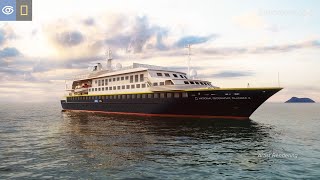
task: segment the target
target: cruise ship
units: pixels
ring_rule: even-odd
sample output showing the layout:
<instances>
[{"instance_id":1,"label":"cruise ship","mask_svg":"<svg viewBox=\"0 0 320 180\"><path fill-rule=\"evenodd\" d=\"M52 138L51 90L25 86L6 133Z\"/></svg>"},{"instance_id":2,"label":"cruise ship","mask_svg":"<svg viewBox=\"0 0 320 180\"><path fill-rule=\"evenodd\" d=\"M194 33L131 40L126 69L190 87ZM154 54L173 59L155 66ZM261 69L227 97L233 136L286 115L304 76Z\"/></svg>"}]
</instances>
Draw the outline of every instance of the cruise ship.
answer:
<instances>
[{"instance_id":1,"label":"cruise ship","mask_svg":"<svg viewBox=\"0 0 320 180\"><path fill-rule=\"evenodd\" d=\"M248 119L255 110L270 97L282 89L281 87L241 88L223 88L215 86L211 82L192 77L188 73L181 72L165 67L136 63L124 68L119 63L114 67L112 64L112 58L108 56L106 68L100 62L91 67L91 72L86 74L74 77L70 82L70 87L66 86L66 96L61 101L63 111L76 111L95 112L111 114L122 114L140 116L174 117L191 118L204 118L243 119Z\"/></svg>"}]
</instances>

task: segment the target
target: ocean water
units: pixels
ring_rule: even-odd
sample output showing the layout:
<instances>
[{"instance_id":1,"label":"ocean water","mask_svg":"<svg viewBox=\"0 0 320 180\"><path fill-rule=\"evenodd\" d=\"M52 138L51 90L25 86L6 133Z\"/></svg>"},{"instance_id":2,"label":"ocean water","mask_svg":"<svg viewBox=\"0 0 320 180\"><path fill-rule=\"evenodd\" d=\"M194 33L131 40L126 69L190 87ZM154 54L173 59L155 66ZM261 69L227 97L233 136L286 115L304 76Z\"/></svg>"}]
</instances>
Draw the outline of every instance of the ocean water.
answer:
<instances>
[{"instance_id":1,"label":"ocean water","mask_svg":"<svg viewBox=\"0 0 320 180\"><path fill-rule=\"evenodd\" d=\"M253 115L250 121L211 120L197 119L148 118L127 116L110 116L102 114L61 112L59 103L2 104L0 110L0 179L237 179L241 178L254 179L320 179L320 104L287 104L267 103L261 106Z\"/></svg>"}]
</instances>

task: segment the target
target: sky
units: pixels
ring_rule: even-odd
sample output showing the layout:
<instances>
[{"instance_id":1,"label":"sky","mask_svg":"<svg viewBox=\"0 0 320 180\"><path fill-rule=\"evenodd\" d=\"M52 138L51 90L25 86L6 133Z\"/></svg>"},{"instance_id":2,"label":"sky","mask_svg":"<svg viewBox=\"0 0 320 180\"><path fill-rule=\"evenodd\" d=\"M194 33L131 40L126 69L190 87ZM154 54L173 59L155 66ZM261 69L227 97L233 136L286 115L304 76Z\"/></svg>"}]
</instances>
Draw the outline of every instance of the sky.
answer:
<instances>
[{"instance_id":1,"label":"sky","mask_svg":"<svg viewBox=\"0 0 320 180\"><path fill-rule=\"evenodd\" d=\"M300 97L309 97L316 101L320 102L320 75L319 71L320 63L320 1L308 0L304 1L292 0L260 0L254 1L244 0L240 1L192 0L134 0L89 0L33 0L33 21L25 22L0 22L0 101L5 102L24 101L28 102L49 101L58 101L64 96L65 80L75 75L88 73L88 66L98 62L106 65L106 58L105 53L108 49L112 50L114 62L126 66L136 62L169 67L186 72L187 68L188 50L185 45L191 44L191 69L195 69L198 74L197 78L211 81L213 85L221 87L247 87L248 82L253 87L284 87L284 89L268 100L272 102L284 102L293 96Z\"/></svg>"}]
</instances>

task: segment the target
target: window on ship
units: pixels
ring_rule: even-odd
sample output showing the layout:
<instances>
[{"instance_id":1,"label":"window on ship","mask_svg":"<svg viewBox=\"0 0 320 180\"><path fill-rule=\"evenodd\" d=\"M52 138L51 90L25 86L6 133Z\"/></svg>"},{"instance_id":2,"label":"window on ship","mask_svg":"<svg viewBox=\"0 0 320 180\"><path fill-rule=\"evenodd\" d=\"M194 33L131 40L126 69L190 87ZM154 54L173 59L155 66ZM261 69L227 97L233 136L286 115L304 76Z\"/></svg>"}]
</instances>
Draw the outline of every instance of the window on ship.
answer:
<instances>
[{"instance_id":1,"label":"window on ship","mask_svg":"<svg viewBox=\"0 0 320 180\"><path fill-rule=\"evenodd\" d=\"M157 76L162 76L162 73L157 73L156 72Z\"/></svg>"},{"instance_id":2,"label":"window on ship","mask_svg":"<svg viewBox=\"0 0 320 180\"><path fill-rule=\"evenodd\" d=\"M144 80L144 74L140 74L140 82L143 82Z\"/></svg>"},{"instance_id":3,"label":"window on ship","mask_svg":"<svg viewBox=\"0 0 320 180\"><path fill-rule=\"evenodd\" d=\"M188 93L187 92L183 92L182 95L183 98L187 98L188 97Z\"/></svg>"},{"instance_id":4,"label":"window on ship","mask_svg":"<svg viewBox=\"0 0 320 180\"><path fill-rule=\"evenodd\" d=\"M139 80L139 75L135 75L135 82L138 82Z\"/></svg>"},{"instance_id":5,"label":"window on ship","mask_svg":"<svg viewBox=\"0 0 320 180\"><path fill-rule=\"evenodd\" d=\"M130 83L133 83L133 75L131 75L130 78Z\"/></svg>"},{"instance_id":6,"label":"window on ship","mask_svg":"<svg viewBox=\"0 0 320 180\"><path fill-rule=\"evenodd\" d=\"M165 83L165 85L174 85L174 83L170 80L166 80Z\"/></svg>"}]
</instances>

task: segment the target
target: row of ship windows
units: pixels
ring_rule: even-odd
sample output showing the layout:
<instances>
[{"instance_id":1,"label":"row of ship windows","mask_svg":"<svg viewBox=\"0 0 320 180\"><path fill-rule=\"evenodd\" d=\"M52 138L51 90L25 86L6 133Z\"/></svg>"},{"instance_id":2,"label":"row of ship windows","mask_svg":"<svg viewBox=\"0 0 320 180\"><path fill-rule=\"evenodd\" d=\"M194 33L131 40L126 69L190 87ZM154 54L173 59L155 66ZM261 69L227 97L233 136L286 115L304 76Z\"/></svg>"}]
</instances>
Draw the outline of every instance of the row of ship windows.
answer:
<instances>
[{"instance_id":1,"label":"row of ship windows","mask_svg":"<svg viewBox=\"0 0 320 180\"><path fill-rule=\"evenodd\" d=\"M140 99L163 98L186 98L188 97L188 93L186 92L178 93L180 92L176 92L174 93L162 93L144 94L132 94L116 95L112 95L94 96L86 96L72 97L68 97L67 99L68 101L79 100L90 100L109 99Z\"/></svg>"},{"instance_id":2,"label":"row of ship windows","mask_svg":"<svg viewBox=\"0 0 320 180\"><path fill-rule=\"evenodd\" d=\"M99 84L97 85L100 86L108 85L108 82L113 82L120 81L129 80L130 78L130 83L137 82L139 82L139 79L141 83L142 82L144 81L144 74L141 74L139 75L124 76L120 77L115 77L107 79L99 80L95 80L95 84Z\"/></svg>"},{"instance_id":3,"label":"row of ship windows","mask_svg":"<svg viewBox=\"0 0 320 180\"><path fill-rule=\"evenodd\" d=\"M204 82L190 81L184 81L184 84L192 84L205 85L210 85L210 83Z\"/></svg>"},{"instance_id":4,"label":"row of ship windows","mask_svg":"<svg viewBox=\"0 0 320 180\"><path fill-rule=\"evenodd\" d=\"M157 76L162 77L163 76L167 77L171 77L169 73L157 73ZM187 79L188 78L184 75L180 75L181 78ZM172 76L176 78L178 78L178 75L173 73Z\"/></svg>"},{"instance_id":5,"label":"row of ship windows","mask_svg":"<svg viewBox=\"0 0 320 180\"><path fill-rule=\"evenodd\" d=\"M89 92L100 91L116 90L127 89L143 88L147 87L146 86L146 84L142 83L144 84L135 84L129 85L115 86L94 88L89 88Z\"/></svg>"}]
</instances>

